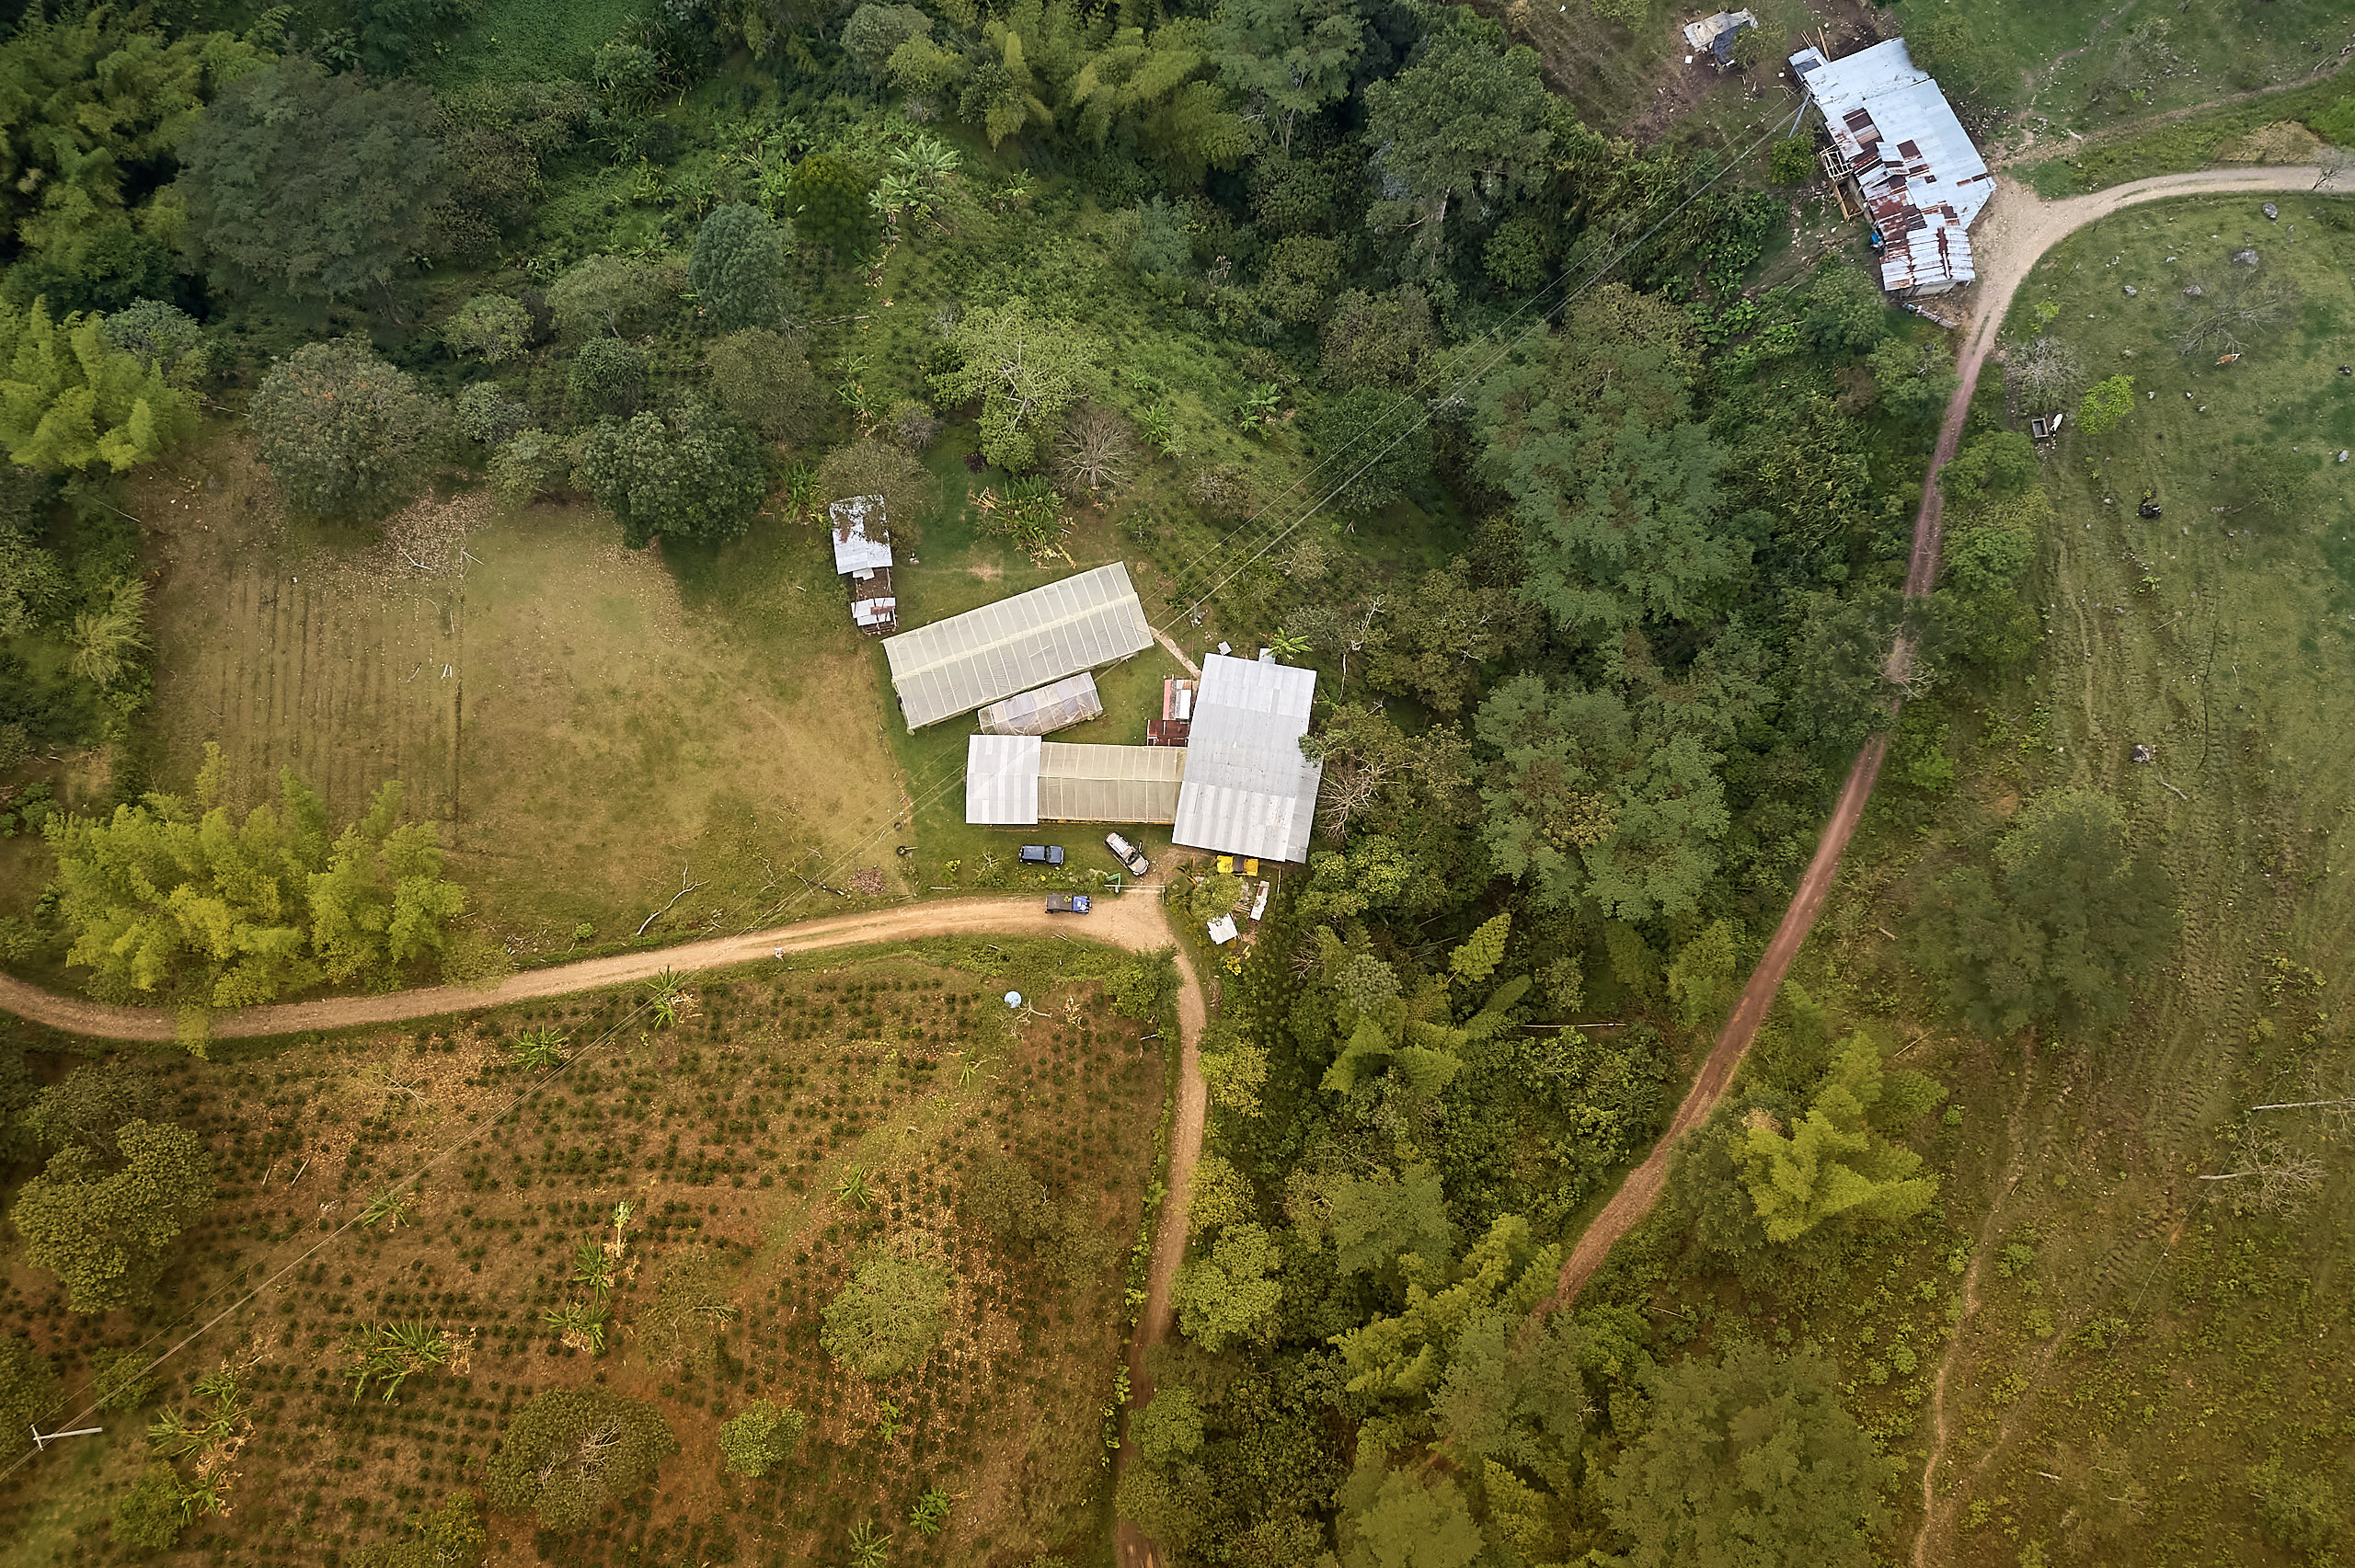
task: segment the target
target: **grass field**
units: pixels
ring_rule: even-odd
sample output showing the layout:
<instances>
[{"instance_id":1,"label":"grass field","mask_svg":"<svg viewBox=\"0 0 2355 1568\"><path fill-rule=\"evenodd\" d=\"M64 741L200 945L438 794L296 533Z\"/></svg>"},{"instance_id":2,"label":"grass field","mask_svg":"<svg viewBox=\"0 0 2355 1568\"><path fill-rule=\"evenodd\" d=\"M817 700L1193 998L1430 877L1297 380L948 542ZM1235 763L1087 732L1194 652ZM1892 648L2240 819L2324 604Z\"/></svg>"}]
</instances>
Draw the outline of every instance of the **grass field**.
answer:
<instances>
[{"instance_id":1,"label":"grass field","mask_svg":"<svg viewBox=\"0 0 2355 1568\"><path fill-rule=\"evenodd\" d=\"M261 476L218 437L134 492L155 533L163 583L156 599L157 702L167 778L184 783L207 739L219 739L247 790L268 788L279 766L295 766L347 814L386 777L403 780L413 812L448 821L452 872L476 892L477 915L522 958L562 952L580 941L625 939L684 885L705 883L647 933L674 936L814 913L841 902L810 882L879 895L906 887L891 849L902 796L879 721L879 657L853 627L820 530L767 521L713 558L665 559L620 548L612 524L585 509L539 507L510 516L477 496L417 509L387 524L385 538L281 523Z\"/></svg>"},{"instance_id":2,"label":"grass field","mask_svg":"<svg viewBox=\"0 0 2355 1568\"><path fill-rule=\"evenodd\" d=\"M2043 464L2059 520L2039 566L2047 640L2035 670L1994 690L1950 691L1908 715L1948 726L1960 773L1951 795L1925 795L1890 772L1797 977L1954 1092L1919 1145L1942 1181L1938 1207L1873 1243L1809 1304L1704 1276L1674 1285L1660 1299L1698 1337L1740 1333L1815 1339L1842 1361L1849 1401L1901 1462L1891 1556L1927 1564L2099 1562L2284 1564L2305 1560L2264 1538L2248 1470L2269 1461L2355 1495L2346 1369L2355 1345L2343 1284L2355 1229L2355 1172L2330 1109L2250 1114L2251 1105L2355 1095L2343 1034L2355 927L2355 871L2340 841L2355 790L2355 464L2334 461L2355 439L2355 377L2338 376L2355 325L2355 203L2288 199L2271 224L2245 198L2135 209L2057 246L2021 289L2012 331L2028 331L2041 303L2095 373L2135 375L2138 409L2109 436L2064 440ZM2139 842L2168 866L2183 915L2183 940L2168 964L2139 979L2130 1020L2112 1038L1975 1040L1936 1015L1892 937L1919 890L1959 858L1982 856L2024 795L2060 785L2093 785L2127 805ZM2188 282L2223 278L2229 252L2251 241L2298 305L2229 367L2185 361L2167 343ZM2321 1186L2285 1213L2239 1213L2236 1185L2199 1179L2246 1169L2250 1128L2278 1140L2279 1158L2318 1161ZM2266 510L2265 474L2303 475L2303 488ZM1675 1265L1639 1247L1627 1267L1665 1280ZM2136 516L2146 488L2165 507L2159 521ZM1926 1516L1921 1475L1936 1464Z\"/></svg>"},{"instance_id":3,"label":"grass field","mask_svg":"<svg viewBox=\"0 0 2355 1568\"><path fill-rule=\"evenodd\" d=\"M199 1521L165 1562L331 1562L399 1533L403 1517L480 1480L494 1440L533 1392L593 1384L658 1406L681 1448L650 1486L580 1536L537 1534L525 1516L492 1516L493 1562L841 1562L853 1529L890 1532L893 1562L971 1565L1100 1547L1102 1466L1154 1162L1164 1068L1143 1024L1110 1014L1097 979L1123 957L1068 944L1011 943L982 955L938 944L700 982L692 1017L661 1030L637 992L594 996L398 1035L256 1045L218 1061L123 1059L113 1070L157 1075L178 1119L214 1149L222 1201L184 1243L166 1304L194 1316L259 1283L262 1295L168 1366L156 1394L1 1503L15 1563L130 1561L121 1550L83 1536L140 1473L145 1425L224 1359L237 1368L253 1429L231 1465L229 1517ZM952 1277L939 1346L906 1373L869 1382L842 1370L818 1343L821 1311L867 1247L920 1233L932 1238ZM57 1357L70 1399L85 1387L92 1352L141 1342L175 1313L84 1320L64 1312L48 1277L17 1265L0 1311ZM1009 1244L975 1218L969 1190L982 1164L1003 1153L1030 1171L1079 1242ZM719 1423L758 1397L791 1403L810 1424L794 1460L757 1483L721 1474ZM546 1314L593 1297L571 1277L579 1246L615 1240L615 1205L626 1199L603 1353L562 1345ZM383 1397L353 1392L357 1347L383 1325L415 1322L442 1335L448 1358ZM516 1064L518 1035L545 1026L569 1036L571 1060L558 1075ZM415 1195L389 1223L348 1224L398 1176L425 1168ZM907 1524L919 1495L936 1486L953 1498L946 1530L927 1537ZM997 998L1014 984L1035 1009L1017 1019Z\"/></svg>"}]
</instances>

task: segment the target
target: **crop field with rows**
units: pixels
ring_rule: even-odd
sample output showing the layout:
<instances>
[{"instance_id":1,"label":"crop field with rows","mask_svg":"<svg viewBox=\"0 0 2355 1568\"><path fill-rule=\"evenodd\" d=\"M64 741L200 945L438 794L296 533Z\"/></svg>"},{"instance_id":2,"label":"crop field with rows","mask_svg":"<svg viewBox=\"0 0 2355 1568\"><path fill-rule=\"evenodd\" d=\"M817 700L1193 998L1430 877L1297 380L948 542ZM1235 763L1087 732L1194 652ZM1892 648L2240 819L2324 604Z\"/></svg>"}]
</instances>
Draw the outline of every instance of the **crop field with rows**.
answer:
<instances>
[{"instance_id":1,"label":"crop field with rows","mask_svg":"<svg viewBox=\"0 0 2355 1568\"><path fill-rule=\"evenodd\" d=\"M160 1418L219 1431L179 1462L187 1484L216 1486L225 1505L162 1561L362 1563L417 1539L415 1521L495 1471L498 1447L536 1395L581 1389L658 1417L657 1466L644 1482L598 1494L572 1528L492 1507L492 1561L587 1563L831 1562L888 1536L894 1562L984 1562L1101 1535L1097 1507L1146 1208L1164 1068L1150 1025L1112 1015L1094 979L1054 980L1001 953L990 977L906 956L490 1013L462 1025L253 1049L230 1061L117 1059L82 1070L144 1080L137 1091L213 1147L221 1197L165 1285L177 1315L78 1317L29 1269L14 1270L0 1316L52 1354L75 1410L132 1347L145 1358L227 1307L228 1317L104 1420L108 1435L36 1460L52 1471L37 1497L16 1494L5 1527L22 1562L133 1561L106 1532L109 1502L137 1480L141 1432ZM864 1378L821 1344L828 1305L876 1258L935 1271L931 1329L899 1370ZM790 1408L808 1424L790 1457L759 1480L726 1471L720 1427L758 1400ZM1086 971L1093 950L1063 948L1052 961ZM1001 1000L1008 982L1031 994L1018 1015Z\"/></svg>"}]
</instances>

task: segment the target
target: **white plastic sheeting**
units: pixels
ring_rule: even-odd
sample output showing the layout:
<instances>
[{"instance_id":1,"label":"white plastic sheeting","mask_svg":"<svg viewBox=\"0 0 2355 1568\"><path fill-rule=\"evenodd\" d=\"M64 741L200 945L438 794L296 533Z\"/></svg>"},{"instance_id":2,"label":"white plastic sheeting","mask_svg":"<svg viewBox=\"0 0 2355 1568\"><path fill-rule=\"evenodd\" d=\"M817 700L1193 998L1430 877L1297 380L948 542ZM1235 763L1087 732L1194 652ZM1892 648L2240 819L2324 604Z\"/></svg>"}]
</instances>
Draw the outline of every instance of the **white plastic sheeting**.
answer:
<instances>
[{"instance_id":1,"label":"white plastic sheeting","mask_svg":"<svg viewBox=\"0 0 2355 1568\"><path fill-rule=\"evenodd\" d=\"M1204 660L1187 750L1189 755L1173 830L1173 841L1183 846L1289 863L1304 859L1313 825L1322 765L1303 756L1299 744L1308 727L1316 673L1312 670L1212 655Z\"/></svg>"},{"instance_id":2,"label":"white plastic sheeting","mask_svg":"<svg viewBox=\"0 0 2355 1568\"><path fill-rule=\"evenodd\" d=\"M1101 716L1105 710L1091 673L1084 672L986 705L977 715L982 733L993 735L1043 735Z\"/></svg>"},{"instance_id":3,"label":"white plastic sheeting","mask_svg":"<svg viewBox=\"0 0 2355 1568\"><path fill-rule=\"evenodd\" d=\"M1116 562L889 638L883 644L905 720L912 730L1067 676L1114 662L1151 647L1153 636L1123 564Z\"/></svg>"}]
</instances>

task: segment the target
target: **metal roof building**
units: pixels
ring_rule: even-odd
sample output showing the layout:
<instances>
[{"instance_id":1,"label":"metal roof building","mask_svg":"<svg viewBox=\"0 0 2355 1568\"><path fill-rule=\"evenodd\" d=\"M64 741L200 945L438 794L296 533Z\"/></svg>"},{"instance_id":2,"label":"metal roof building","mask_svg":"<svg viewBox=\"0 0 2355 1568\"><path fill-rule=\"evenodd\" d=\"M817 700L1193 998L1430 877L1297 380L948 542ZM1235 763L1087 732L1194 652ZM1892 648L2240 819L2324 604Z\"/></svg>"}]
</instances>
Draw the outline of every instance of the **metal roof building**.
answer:
<instances>
[{"instance_id":1,"label":"metal roof building","mask_svg":"<svg viewBox=\"0 0 2355 1568\"><path fill-rule=\"evenodd\" d=\"M1187 749L1043 742L1038 770L1035 814L1040 821L1084 821L1167 825L1175 821L1189 757Z\"/></svg>"},{"instance_id":2,"label":"metal roof building","mask_svg":"<svg viewBox=\"0 0 2355 1568\"><path fill-rule=\"evenodd\" d=\"M1042 742L1036 736L994 736L976 734L969 738L965 819L970 823L988 825L1033 825L1039 820L1039 780Z\"/></svg>"},{"instance_id":3,"label":"metal roof building","mask_svg":"<svg viewBox=\"0 0 2355 1568\"><path fill-rule=\"evenodd\" d=\"M883 497L876 495L849 498L829 503L833 549L838 575L849 578L854 623L870 635L885 635L897 630L896 598L890 576L893 560Z\"/></svg>"},{"instance_id":4,"label":"metal roof building","mask_svg":"<svg viewBox=\"0 0 2355 1568\"><path fill-rule=\"evenodd\" d=\"M1186 773L1178 805L1172 840L1179 845L1283 862L1305 859L1321 777L1321 764L1303 756L1298 742L1306 732L1315 680L1315 670L1212 654L1205 660L1192 714Z\"/></svg>"},{"instance_id":5,"label":"metal roof building","mask_svg":"<svg viewBox=\"0 0 2355 1568\"><path fill-rule=\"evenodd\" d=\"M1812 102L1823 112L1834 150L1826 156L1826 169L1835 182L1852 178L1882 246L1881 280L1885 291L1901 296L1937 295L1970 283L1976 275L1968 229L1993 193L1993 177L1934 79L1914 65L1901 38L1833 61L1811 47L1789 57Z\"/></svg>"},{"instance_id":6,"label":"metal roof building","mask_svg":"<svg viewBox=\"0 0 2355 1568\"><path fill-rule=\"evenodd\" d=\"M1101 716L1105 710L1091 673L1084 672L987 705L977 715L982 733L993 735L1042 735Z\"/></svg>"},{"instance_id":7,"label":"metal roof building","mask_svg":"<svg viewBox=\"0 0 2355 1568\"><path fill-rule=\"evenodd\" d=\"M1116 562L889 638L883 645L905 720L911 731L1085 670L1097 668L1144 650L1154 640L1124 565Z\"/></svg>"}]
</instances>

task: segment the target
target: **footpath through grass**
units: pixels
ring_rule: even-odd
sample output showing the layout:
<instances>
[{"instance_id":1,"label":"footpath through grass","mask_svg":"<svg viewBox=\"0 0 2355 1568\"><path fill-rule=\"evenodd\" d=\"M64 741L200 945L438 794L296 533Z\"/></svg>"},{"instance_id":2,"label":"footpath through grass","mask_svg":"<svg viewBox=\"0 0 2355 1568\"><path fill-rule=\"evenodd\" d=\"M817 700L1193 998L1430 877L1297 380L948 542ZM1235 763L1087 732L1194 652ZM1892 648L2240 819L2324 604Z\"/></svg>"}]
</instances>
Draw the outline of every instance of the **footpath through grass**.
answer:
<instances>
[{"instance_id":1,"label":"footpath through grass","mask_svg":"<svg viewBox=\"0 0 2355 1568\"><path fill-rule=\"evenodd\" d=\"M843 1562L856 1530L890 1536L893 1562L970 1565L1100 1548L1104 1443L1147 1222L1165 1065L1146 1025L1111 1013L1100 980L1126 956L1058 944L1007 943L945 963L911 954L824 960L697 983L678 1027L658 1028L637 991L586 997L399 1034L236 1047L229 1060L120 1061L113 1070L152 1073L215 1153L222 1200L189 1237L166 1290L181 1310L223 1300L326 1243L164 1371L155 1391L0 1503L17 1563L131 1561L122 1548L75 1535L103 1517L152 1457L141 1435L163 1409L194 1406L190 1383L225 1361L236 1367L254 1429L224 1471L231 1516L201 1518L161 1562L335 1562L404 1534L403 1517L481 1482L495 1442L534 1393L591 1386L655 1405L681 1448L642 1493L613 1499L594 1529L537 1535L528 1516L491 1516L493 1562ZM823 1311L861 1261L889 1247L946 1266L948 1299L938 1340L908 1371L869 1381L844 1370L819 1343ZM9 1265L1 1310L56 1363L76 1409L96 1356L142 1341L169 1316L78 1318L19 1256ZM792 1460L758 1482L722 1473L718 1426L757 1398L790 1403L810 1424ZM412 1324L443 1349L395 1389L353 1387L366 1350ZM977 1193L1009 1159L1043 1190L1044 1232L1022 1241ZM945 1530L928 1535L909 1523L921 1496L936 1487L951 1500ZM570 1309L599 1321L603 1351L556 1321ZM607 1291L581 1279L583 1255L603 1257ZM384 1198L399 1175L427 1171L408 1198ZM1018 1018L999 999L1011 984L1033 1002ZM378 1219L327 1234L372 1207Z\"/></svg>"}]
</instances>

